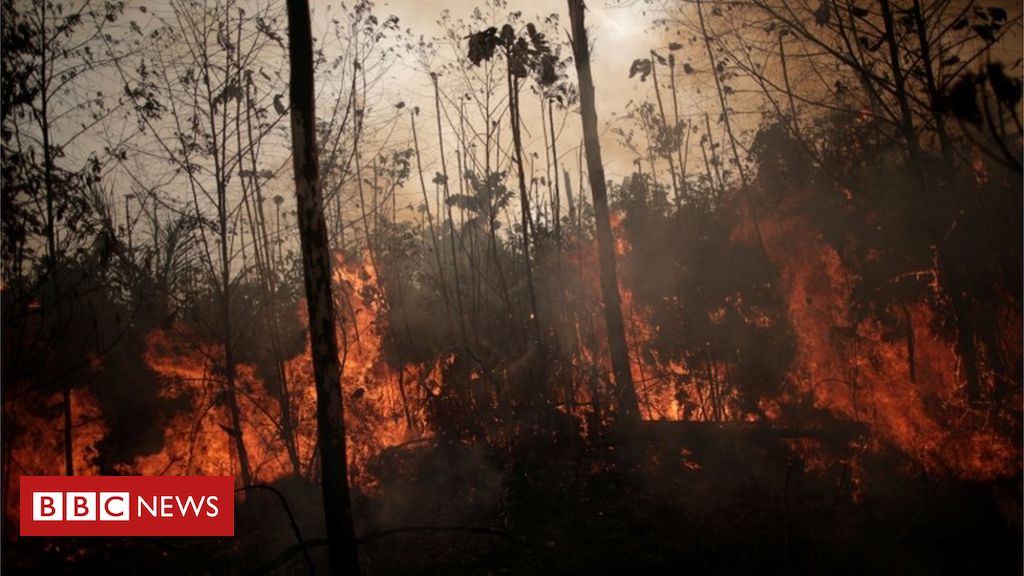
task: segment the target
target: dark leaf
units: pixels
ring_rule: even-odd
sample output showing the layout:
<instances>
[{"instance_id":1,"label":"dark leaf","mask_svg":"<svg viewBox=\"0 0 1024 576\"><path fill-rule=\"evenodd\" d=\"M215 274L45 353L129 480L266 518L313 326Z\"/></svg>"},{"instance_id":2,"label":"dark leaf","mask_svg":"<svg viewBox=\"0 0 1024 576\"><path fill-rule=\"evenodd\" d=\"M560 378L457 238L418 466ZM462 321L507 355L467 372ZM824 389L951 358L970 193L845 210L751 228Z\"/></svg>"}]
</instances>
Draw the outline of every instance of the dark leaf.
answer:
<instances>
[{"instance_id":1,"label":"dark leaf","mask_svg":"<svg viewBox=\"0 0 1024 576\"><path fill-rule=\"evenodd\" d=\"M471 34L468 38L468 56L470 60L474 65L479 66L481 62L492 58L499 43L499 39L497 33L497 28L491 27L485 30Z\"/></svg>"},{"instance_id":2,"label":"dark leaf","mask_svg":"<svg viewBox=\"0 0 1024 576\"><path fill-rule=\"evenodd\" d=\"M990 25L982 25L978 24L971 27L974 32L981 38L989 42L995 42L994 28Z\"/></svg>"},{"instance_id":3,"label":"dark leaf","mask_svg":"<svg viewBox=\"0 0 1024 576\"><path fill-rule=\"evenodd\" d=\"M510 74L517 78L526 78L529 72L531 63L529 45L525 38L518 38L514 44L510 52L508 66Z\"/></svg>"},{"instance_id":4,"label":"dark leaf","mask_svg":"<svg viewBox=\"0 0 1024 576\"><path fill-rule=\"evenodd\" d=\"M830 22L831 10L830 5L824 0L814 12L815 23L819 25L826 25Z\"/></svg>"},{"instance_id":5,"label":"dark leaf","mask_svg":"<svg viewBox=\"0 0 1024 576\"><path fill-rule=\"evenodd\" d=\"M539 66L537 81L542 86L551 86L555 84L559 78L556 67L557 61L556 57L551 54L546 54L542 56Z\"/></svg>"},{"instance_id":6,"label":"dark leaf","mask_svg":"<svg viewBox=\"0 0 1024 576\"><path fill-rule=\"evenodd\" d=\"M500 34L500 39L503 45L510 46L514 43L515 39L515 34L514 30L511 25L505 24L502 28Z\"/></svg>"},{"instance_id":7,"label":"dark leaf","mask_svg":"<svg viewBox=\"0 0 1024 576\"><path fill-rule=\"evenodd\" d=\"M977 78L971 74L967 74L956 82L948 92L942 97L941 106L944 111L960 119L977 125L981 123L981 112L977 100Z\"/></svg>"},{"instance_id":8,"label":"dark leaf","mask_svg":"<svg viewBox=\"0 0 1024 576\"><path fill-rule=\"evenodd\" d=\"M987 76L996 97L1001 103L1010 108L1015 108L1021 100L1022 94L1022 81L1018 78L1012 78L1004 74L1002 63L992 63L987 66Z\"/></svg>"},{"instance_id":9,"label":"dark leaf","mask_svg":"<svg viewBox=\"0 0 1024 576\"><path fill-rule=\"evenodd\" d=\"M652 64L650 59L635 59L631 65L629 72L629 78L633 78L635 75L640 74L640 81L643 83L652 71Z\"/></svg>"},{"instance_id":10,"label":"dark leaf","mask_svg":"<svg viewBox=\"0 0 1024 576\"><path fill-rule=\"evenodd\" d=\"M538 54L544 55L552 53L550 47L546 39L544 34L538 31L533 23L527 23L527 31L534 50Z\"/></svg>"}]
</instances>

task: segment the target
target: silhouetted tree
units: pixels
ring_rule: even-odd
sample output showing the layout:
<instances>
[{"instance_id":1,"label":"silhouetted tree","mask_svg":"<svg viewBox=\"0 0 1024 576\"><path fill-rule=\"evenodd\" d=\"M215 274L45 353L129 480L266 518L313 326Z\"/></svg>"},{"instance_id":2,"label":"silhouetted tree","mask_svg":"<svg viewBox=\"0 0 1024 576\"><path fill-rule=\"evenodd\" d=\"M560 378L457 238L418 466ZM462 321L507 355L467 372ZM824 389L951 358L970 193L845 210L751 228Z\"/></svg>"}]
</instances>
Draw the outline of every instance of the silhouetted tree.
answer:
<instances>
[{"instance_id":1,"label":"silhouetted tree","mask_svg":"<svg viewBox=\"0 0 1024 576\"><path fill-rule=\"evenodd\" d=\"M339 574L359 574L359 565L352 520L347 471L347 456L339 355L335 326L337 321L332 294L330 255L324 211L316 136L312 34L308 2L304 0L289 0L287 5L289 29L291 128L298 218L317 401L317 434L322 474L321 481L331 570Z\"/></svg>"},{"instance_id":2,"label":"silhouetted tree","mask_svg":"<svg viewBox=\"0 0 1024 576\"><path fill-rule=\"evenodd\" d=\"M595 92L590 66L589 46L584 21L584 4L582 0L568 0L574 54L579 83L580 102L588 169L594 208L602 298L616 389L622 420L628 425L639 418L639 407L630 367L629 352L622 313L615 259L614 240L612 236L606 186L598 133Z\"/></svg>"}]
</instances>

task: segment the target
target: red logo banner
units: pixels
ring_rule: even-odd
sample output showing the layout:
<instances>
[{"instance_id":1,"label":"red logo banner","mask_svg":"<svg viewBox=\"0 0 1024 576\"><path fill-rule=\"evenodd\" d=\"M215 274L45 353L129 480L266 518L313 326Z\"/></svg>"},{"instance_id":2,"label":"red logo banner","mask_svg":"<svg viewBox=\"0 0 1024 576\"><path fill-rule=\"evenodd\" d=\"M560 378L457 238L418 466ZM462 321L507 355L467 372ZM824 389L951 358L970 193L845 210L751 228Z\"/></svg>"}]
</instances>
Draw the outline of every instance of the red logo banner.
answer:
<instances>
[{"instance_id":1,"label":"red logo banner","mask_svg":"<svg viewBox=\"0 0 1024 576\"><path fill-rule=\"evenodd\" d=\"M234 479L230 477L208 477L196 476L174 477L102 476L22 476L20 482L20 535L25 536L234 536Z\"/></svg>"}]
</instances>

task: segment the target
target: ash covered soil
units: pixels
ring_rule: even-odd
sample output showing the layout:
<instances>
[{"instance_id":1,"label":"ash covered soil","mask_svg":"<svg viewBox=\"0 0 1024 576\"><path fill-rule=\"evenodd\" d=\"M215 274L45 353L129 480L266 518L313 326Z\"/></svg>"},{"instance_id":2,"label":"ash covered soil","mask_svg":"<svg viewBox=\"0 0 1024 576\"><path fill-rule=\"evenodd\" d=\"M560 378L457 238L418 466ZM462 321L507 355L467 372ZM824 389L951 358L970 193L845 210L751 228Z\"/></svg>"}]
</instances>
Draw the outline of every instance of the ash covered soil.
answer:
<instances>
[{"instance_id":1,"label":"ash covered soil","mask_svg":"<svg viewBox=\"0 0 1024 576\"><path fill-rule=\"evenodd\" d=\"M929 473L895 451L807 441L798 443L711 432L701 443L638 441L630 445L543 434L515 440L502 448L428 441L386 451L370 465L377 483L352 495L364 574L651 574L714 573L823 574L1021 574L1021 478L975 482ZM5 549L5 572L44 574L310 574L328 574L318 485L287 477L271 485L284 498L309 555L303 553L280 498L270 490L249 491L236 509L236 537L219 539L18 539Z\"/></svg>"}]
</instances>

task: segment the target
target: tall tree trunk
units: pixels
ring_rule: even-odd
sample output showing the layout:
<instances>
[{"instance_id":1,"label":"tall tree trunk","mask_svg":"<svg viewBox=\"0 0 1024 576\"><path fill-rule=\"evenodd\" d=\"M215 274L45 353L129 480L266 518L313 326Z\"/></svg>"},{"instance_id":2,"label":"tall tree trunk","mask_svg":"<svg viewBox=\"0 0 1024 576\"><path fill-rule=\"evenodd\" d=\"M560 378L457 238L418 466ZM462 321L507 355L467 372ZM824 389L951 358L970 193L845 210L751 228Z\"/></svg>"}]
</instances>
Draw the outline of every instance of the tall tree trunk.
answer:
<instances>
[{"instance_id":1,"label":"tall tree trunk","mask_svg":"<svg viewBox=\"0 0 1024 576\"><path fill-rule=\"evenodd\" d=\"M513 137L514 159L517 171L520 199L522 233L523 237L522 246L531 315L530 322L535 337L539 340L541 336L541 331L534 286L533 273L530 252L530 240L531 218L529 195L527 189L522 153L522 145L520 127L519 85L518 80L509 70L507 74L509 97L510 123ZM507 61L511 60L510 52L506 57Z\"/></svg>"},{"instance_id":2,"label":"tall tree trunk","mask_svg":"<svg viewBox=\"0 0 1024 576\"><path fill-rule=\"evenodd\" d=\"M330 565L334 574L359 575L359 564L352 519L348 480L345 429L340 379L340 363L335 329L336 319L331 288L331 266L319 169L315 122L312 35L308 0L287 0L290 70L291 124L298 221L308 310L312 358L317 396L317 440L320 454L321 480Z\"/></svg>"},{"instance_id":3,"label":"tall tree trunk","mask_svg":"<svg viewBox=\"0 0 1024 576\"><path fill-rule=\"evenodd\" d=\"M228 186L231 171L227 166L227 145L228 139L227 102L221 105L218 131L217 108L210 74L205 74L203 84L207 106L207 117L212 143L218 219L218 234L220 258L220 280L222 342L224 349L224 391L230 422L229 435L234 443L239 460L240 473L243 486L251 485L253 480L244 438L242 421L237 399L237 369L234 356L233 328L231 310L231 278L229 240L230 240ZM214 66L208 54L202 52L202 63L209 70ZM223 66L225 71L231 70L230 53L225 53L226 62Z\"/></svg>"},{"instance_id":4,"label":"tall tree trunk","mask_svg":"<svg viewBox=\"0 0 1024 576\"><path fill-rule=\"evenodd\" d=\"M240 473L244 487L251 485L253 478L245 444L240 410L237 399L237 370L234 355L234 347L231 308L231 289L228 215L229 211L225 178L221 176L223 163L217 167L217 185L221 267L220 273L221 289L221 318L223 333L225 372L225 394L231 426L230 434L235 444L239 460ZM216 143L217 136L214 131L213 136ZM211 114L211 127L214 121ZM215 163L219 156L215 155Z\"/></svg>"},{"instance_id":5,"label":"tall tree trunk","mask_svg":"<svg viewBox=\"0 0 1024 576\"><path fill-rule=\"evenodd\" d=\"M567 0L571 22L574 58L579 81L580 102L588 171L591 186L598 250L601 285L611 358L620 411L624 424L631 425L639 419L639 408L631 372L620 298L618 289L614 245L611 229L606 186L599 141L594 86L591 72L588 40L584 22L584 4L582 0Z\"/></svg>"}]
</instances>

